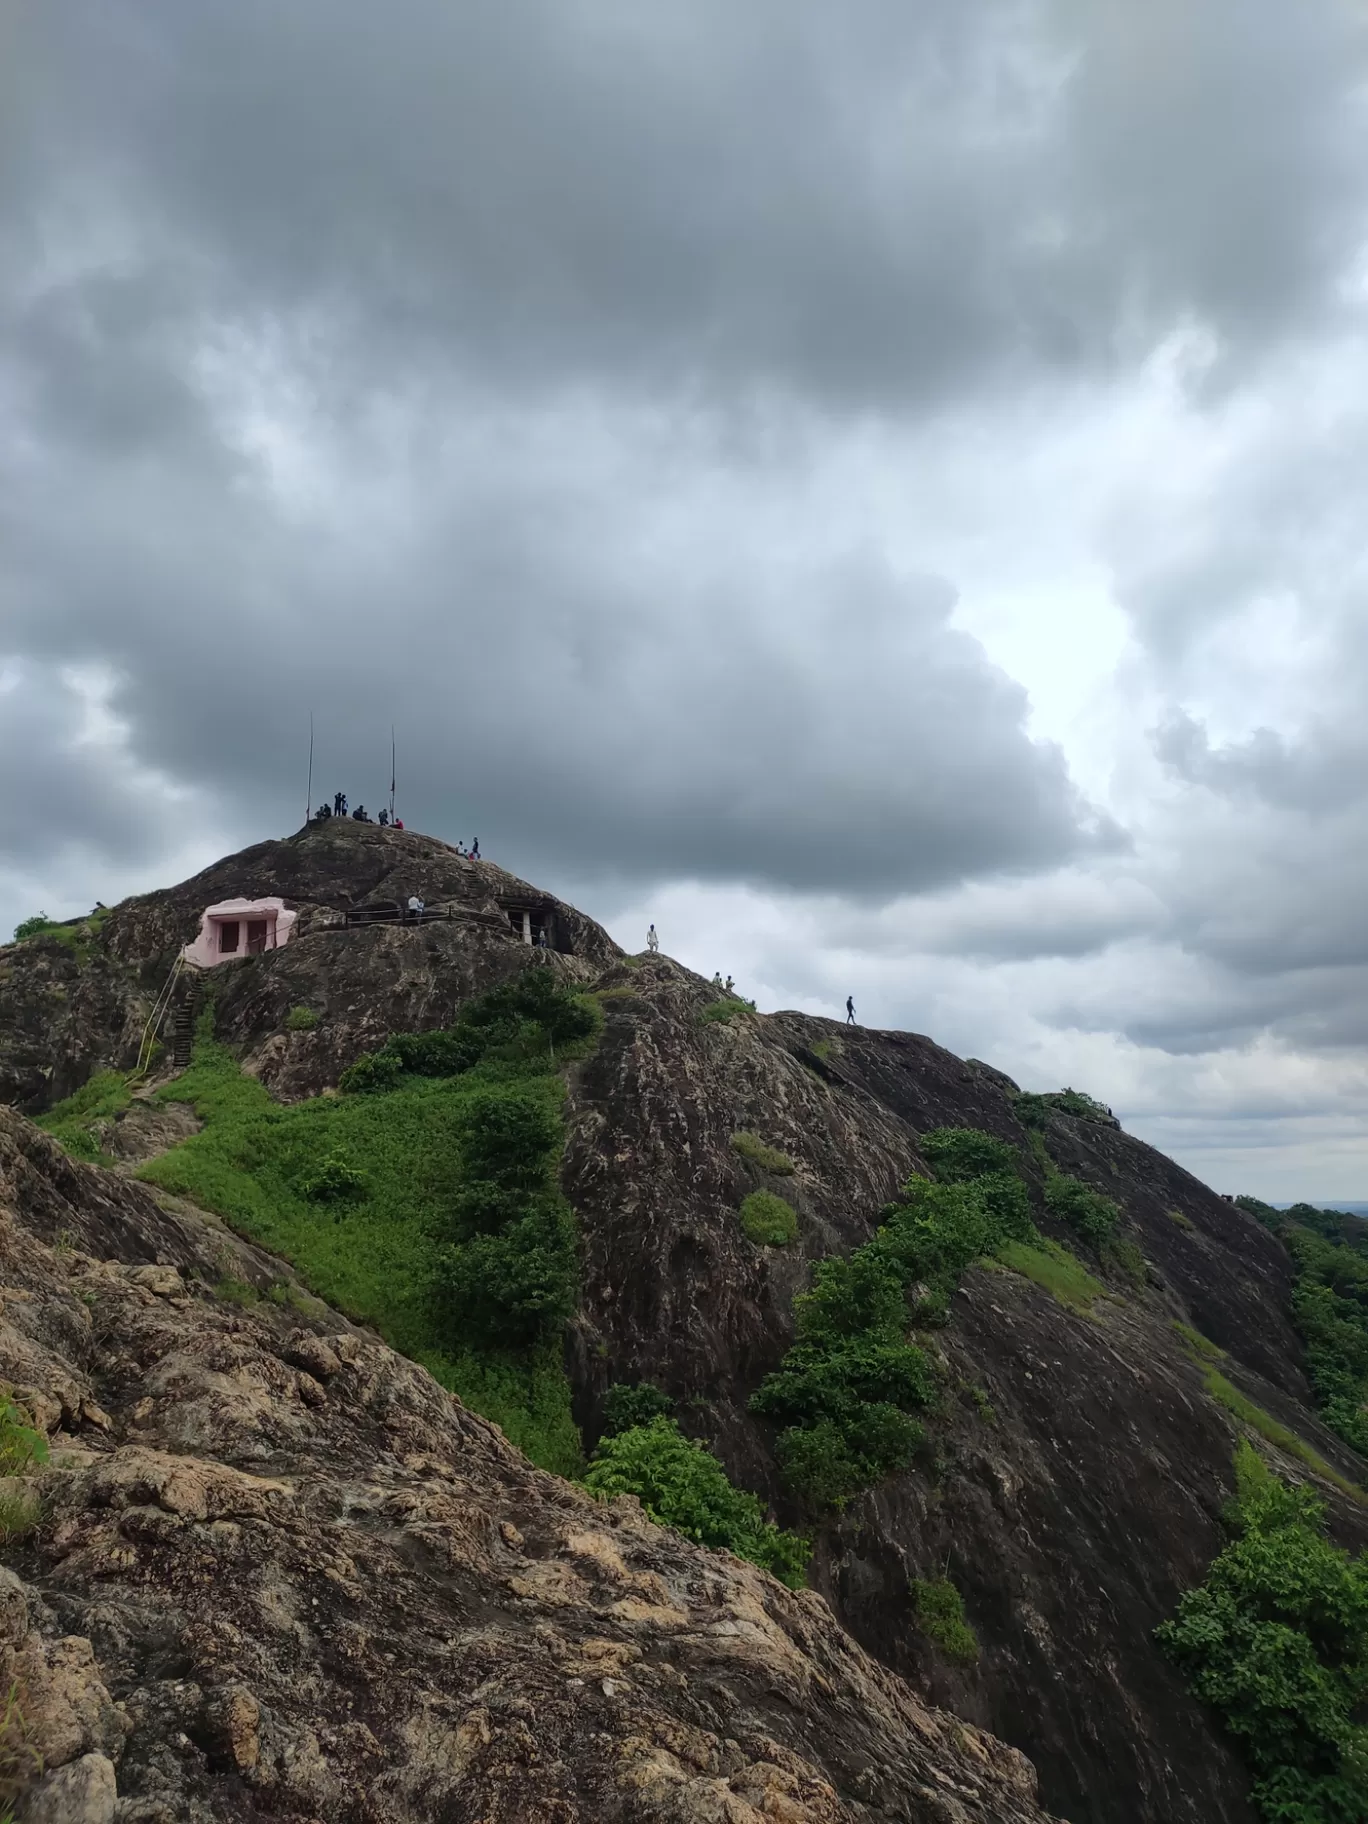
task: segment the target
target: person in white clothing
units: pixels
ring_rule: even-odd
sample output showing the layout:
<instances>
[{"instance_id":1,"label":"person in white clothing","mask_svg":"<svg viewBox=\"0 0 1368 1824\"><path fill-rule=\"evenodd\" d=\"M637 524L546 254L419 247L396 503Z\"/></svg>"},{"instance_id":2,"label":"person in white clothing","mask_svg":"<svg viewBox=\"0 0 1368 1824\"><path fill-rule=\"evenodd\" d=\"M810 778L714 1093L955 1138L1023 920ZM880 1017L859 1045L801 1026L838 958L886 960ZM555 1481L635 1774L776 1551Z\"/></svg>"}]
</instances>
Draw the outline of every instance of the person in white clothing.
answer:
<instances>
[{"instance_id":1,"label":"person in white clothing","mask_svg":"<svg viewBox=\"0 0 1368 1824\"><path fill-rule=\"evenodd\" d=\"M648 928L647 939L647 951L653 954L658 952L659 944L655 926L652 922Z\"/></svg>"}]
</instances>

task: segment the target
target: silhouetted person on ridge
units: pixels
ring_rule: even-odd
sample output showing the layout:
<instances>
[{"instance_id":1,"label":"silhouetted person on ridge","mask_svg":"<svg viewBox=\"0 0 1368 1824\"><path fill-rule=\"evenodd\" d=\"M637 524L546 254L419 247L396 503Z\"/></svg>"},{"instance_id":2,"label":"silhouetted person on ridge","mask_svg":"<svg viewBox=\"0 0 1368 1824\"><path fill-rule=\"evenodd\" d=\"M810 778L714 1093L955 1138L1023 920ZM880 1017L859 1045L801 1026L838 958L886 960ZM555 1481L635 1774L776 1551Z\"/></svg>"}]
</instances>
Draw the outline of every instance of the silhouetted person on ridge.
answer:
<instances>
[{"instance_id":1,"label":"silhouetted person on ridge","mask_svg":"<svg viewBox=\"0 0 1368 1824\"><path fill-rule=\"evenodd\" d=\"M725 991L729 994L733 992L735 986L733 978L729 972L724 985Z\"/></svg>"},{"instance_id":2,"label":"silhouetted person on ridge","mask_svg":"<svg viewBox=\"0 0 1368 1824\"><path fill-rule=\"evenodd\" d=\"M660 948L655 926L652 922L648 927L647 940L647 951L653 954L657 953Z\"/></svg>"},{"instance_id":3,"label":"silhouetted person on ridge","mask_svg":"<svg viewBox=\"0 0 1368 1824\"><path fill-rule=\"evenodd\" d=\"M387 810L383 807L378 818L379 824L383 827L388 826L389 818Z\"/></svg>"},{"instance_id":4,"label":"silhouetted person on ridge","mask_svg":"<svg viewBox=\"0 0 1368 1824\"><path fill-rule=\"evenodd\" d=\"M343 816L346 812L346 801L345 794L339 791L335 794L332 814L338 816Z\"/></svg>"},{"instance_id":5,"label":"silhouetted person on ridge","mask_svg":"<svg viewBox=\"0 0 1368 1824\"><path fill-rule=\"evenodd\" d=\"M847 1019L846 1023L851 1024L855 1024L855 1010L852 996L848 996L846 1004Z\"/></svg>"},{"instance_id":6,"label":"silhouetted person on ridge","mask_svg":"<svg viewBox=\"0 0 1368 1824\"><path fill-rule=\"evenodd\" d=\"M473 841L469 854L469 858L477 860L481 859L478 836Z\"/></svg>"}]
</instances>

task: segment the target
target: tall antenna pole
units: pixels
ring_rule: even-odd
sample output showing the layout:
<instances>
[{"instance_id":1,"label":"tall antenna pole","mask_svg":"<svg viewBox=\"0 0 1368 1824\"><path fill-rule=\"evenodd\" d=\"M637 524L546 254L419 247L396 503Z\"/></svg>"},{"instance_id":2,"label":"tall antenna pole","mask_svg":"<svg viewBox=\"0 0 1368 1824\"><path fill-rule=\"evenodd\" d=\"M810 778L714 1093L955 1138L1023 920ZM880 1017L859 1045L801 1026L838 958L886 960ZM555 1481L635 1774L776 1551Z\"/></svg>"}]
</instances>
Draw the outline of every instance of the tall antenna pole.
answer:
<instances>
[{"instance_id":1,"label":"tall antenna pole","mask_svg":"<svg viewBox=\"0 0 1368 1824\"><path fill-rule=\"evenodd\" d=\"M394 820L395 806L396 773L395 756L395 734L394 725L392 724L391 736L392 756L392 771L389 808L391 824Z\"/></svg>"},{"instance_id":2,"label":"tall antenna pole","mask_svg":"<svg viewBox=\"0 0 1368 1824\"><path fill-rule=\"evenodd\" d=\"M309 746L308 781L305 824L308 825L312 818L312 772L314 741L313 717L310 709L309 724Z\"/></svg>"}]
</instances>

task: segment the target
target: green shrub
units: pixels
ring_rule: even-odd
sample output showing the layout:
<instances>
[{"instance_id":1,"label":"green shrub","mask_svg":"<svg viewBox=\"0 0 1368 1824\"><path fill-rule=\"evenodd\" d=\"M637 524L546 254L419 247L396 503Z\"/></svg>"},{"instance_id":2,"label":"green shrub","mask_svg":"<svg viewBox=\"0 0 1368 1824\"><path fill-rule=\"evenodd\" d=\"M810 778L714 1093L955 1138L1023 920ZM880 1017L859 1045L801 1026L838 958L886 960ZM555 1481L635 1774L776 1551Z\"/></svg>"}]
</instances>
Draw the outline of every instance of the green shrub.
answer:
<instances>
[{"instance_id":1,"label":"green shrub","mask_svg":"<svg viewBox=\"0 0 1368 1824\"><path fill-rule=\"evenodd\" d=\"M793 1160L781 1151L770 1146L752 1132L741 1131L731 1134L730 1144L737 1154L770 1175L781 1176L792 1176L796 1169Z\"/></svg>"},{"instance_id":2,"label":"green shrub","mask_svg":"<svg viewBox=\"0 0 1368 1824\"><path fill-rule=\"evenodd\" d=\"M754 1004L738 998L729 997L716 1000L702 1008L702 1020L725 1024L730 1022L736 1015L754 1010Z\"/></svg>"},{"instance_id":3,"label":"green shrub","mask_svg":"<svg viewBox=\"0 0 1368 1824\"><path fill-rule=\"evenodd\" d=\"M1021 1092L1013 1100L1013 1111L1024 1126L1039 1130L1044 1128L1050 1111L1054 1111L1112 1126L1114 1121L1103 1104L1082 1092L1066 1089L1061 1091L1043 1093Z\"/></svg>"},{"instance_id":4,"label":"green shrub","mask_svg":"<svg viewBox=\"0 0 1368 1824\"><path fill-rule=\"evenodd\" d=\"M22 942L46 932L53 928L55 921L51 920L45 912L39 912L21 921L15 928L13 941Z\"/></svg>"},{"instance_id":5,"label":"green shrub","mask_svg":"<svg viewBox=\"0 0 1368 1824\"><path fill-rule=\"evenodd\" d=\"M1170 1208L1165 1212L1169 1219L1177 1226L1190 1232L1194 1230L1194 1226L1189 1217L1182 1211L1176 1208Z\"/></svg>"},{"instance_id":6,"label":"green shrub","mask_svg":"<svg viewBox=\"0 0 1368 1824\"><path fill-rule=\"evenodd\" d=\"M603 1435L609 1436L648 1425L657 1417L672 1417L675 1402L659 1388L648 1382L631 1385L617 1383L609 1388L604 1398L603 1421Z\"/></svg>"},{"instance_id":7,"label":"green shrub","mask_svg":"<svg viewBox=\"0 0 1368 1824\"><path fill-rule=\"evenodd\" d=\"M22 1476L47 1463L49 1454L46 1436L28 1422L28 1417L14 1401L11 1389L0 1385L0 1477Z\"/></svg>"},{"instance_id":8,"label":"green shrub","mask_svg":"<svg viewBox=\"0 0 1368 1824\"><path fill-rule=\"evenodd\" d=\"M758 1245L781 1246L791 1243L797 1235L797 1213L785 1199L766 1191L756 1191L747 1196L740 1206L741 1227L747 1238Z\"/></svg>"},{"instance_id":9,"label":"green shrub","mask_svg":"<svg viewBox=\"0 0 1368 1824\"><path fill-rule=\"evenodd\" d=\"M961 1664L972 1664L978 1659L980 1651L978 1638L966 1620L961 1594L952 1582L944 1578L931 1581L913 1580L910 1586L920 1628L941 1650L947 1658Z\"/></svg>"},{"instance_id":10,"label":"green shrub","mask_svg":"<svg viewBox=\"0 0 1368 1824\"><path fill-rule=\"evenodd\" d=\"M658 1416L649 1423L617 1434L600 1443L585 1477L586 1486L601 1499L628 1493L637 1497L651 1517L703 1545L729 1550L766 1568L791 1587L802 1587L810 1551L809 1540L781 1530L768 1519L757 1497L732 1485L720 1463L704 1446L685 1437L674 1420Z\"/></svg>"},{"instance_id":11,"label":"green shrub","mask_svg":"<svg viewBox=\"0 0 1368 1824\"><path fill-rule=\"evenodd\" d=\"M1155 1630L1160 1647L1185 1673L1195 1696L1212 1706L1241 1748L1253 1776L1255 1802L1270 1824L1337 1824L1368 1816L1368 1731L1359 1719L1368 1685L1368 1567L1327 1540L1323 1505L1308 1488L1290 1488L1271 1475L1247 1441L1236 1452L1237 1495L1227 1515L1232 1538L1213 1562L1202 1585L1182 1596L1175 1616Z\"/></svg>"},{"instance_id":12,"label":"green shrub","mask_svg":"<svg viewBox=\"0 0 1368 1824\"><path fill-rule=\"evenodd\" d=\"M1016 1174L1019 1156L1015 1147L981 1130L964 1127L946 1127L932 1130L921 1136L917 1146L939 1182L964 1183L987 1175Z\"/></svg>"},{"instance_id":13,"label":"green shrub","mask_svg":"<svg viewBox=\"0 0 1368 1824\"><path fill-rule=\"evenodd\" d=\"M383 1093L396 1087L402 1074L402 1066L398 1057L391 1052L383 1051L374 1054L364 1053L339 1074L338 1088L345 1094Z\"/></svg>"},{"instance_id":14,"label":"green shrub","mask_svg":"<svg viewBox=\"0 0 1368 1824\"><path fill-rule=\"evenodd\" d=\"M301 1195L311 1200L328 1202L354 1198L364 1193L367 1176L338 1153L332 1153L321 1158L302 1173L298 1181L298 1187Z\"/></svg>"},{"instance_id":15,"label":"green shrub","mask_svg":"<svg viewBox=\"0 0 1368 1824\"><path fill-rule=\"evenodd\" d=\"M467 1072L483 1059L550 1064L559 1050L562 1059L582 1053L602 1029L602 1011L590 997L563 988L551 968L534 965L469 1005L454 1027L418 1034L394 1034L377 1054L364 1054L339 1078L339 1087L348 1094L391 1090L403 1074L447 1078Z\"/></svg>"},{"instance_id":16,"label":"green shrub","mask_svg":"<svg viewBox=\"0 0 1368 1824\"><path fill-rule=\"evenodd\" d=\"M1074 1178L1062 1173L1053 1173L1047 1179L1045 1187L1045 1205L1050 1213L1070 1226L1093 1248L1100 1251L1114 1234L1120 1214L1118 1204Z\"/></svg>"},{"instance_id":17,"label":"green shrub","mask_svg":"<svg viewBox=\"0 0 1368 1824\"><path fill-rule=\"evenodd\" d=\"M303 1032L315 1029L319 1023L318 1014L312 1009L303 1005L297 1005L290 1010L284 1022L285 1030L292 1032Z\"/></svg>"},{"instance_id":18,"label":"green shrub","mask_svg":"<svg viewBox=\"0 0 1368 1824\"><path fill-rule=\"evenodd\" d=\"M906 1338L911 1322L944 1322L958 1281L969 1264L999 1248L1022 1245L1011 1238L1023 1232L1033 1236L1025 1188L1013 1173L994 1171L964 1183L938 1183L913 1178L904 1189L902 1203L888 1207L876 1235L846 1258L830 1258L817 1265L811 1290L795 1299L796 1339L778 1370L766 1377L750 1401L751 1410L781 1426L775 1453L790 1486L813 1507L841 1506L860 1490L911 1463L924 1433L915 1415L934 1403L936 1383L926 1354ZM981 1156L990 1167L1000 1163L999 1155L987 1149ZM916 1287L916 1309L909 1308L909 1294Z\"/></svg>"},{"instance_id":19,"label":"green shrub","mask_svg":"<svg viewBox=\"0 0 1368 1824\"><path fill-rule=\"evenodd\" d=\"M456 1348L522 1348L559 1329L576 1307L579 1280L577 1236L573 1216L563 1203L532 1209L496 1233L481 1233L438 1252L434 1287L439 1322L446 1337Z\"/></svg>"}]
</instances>

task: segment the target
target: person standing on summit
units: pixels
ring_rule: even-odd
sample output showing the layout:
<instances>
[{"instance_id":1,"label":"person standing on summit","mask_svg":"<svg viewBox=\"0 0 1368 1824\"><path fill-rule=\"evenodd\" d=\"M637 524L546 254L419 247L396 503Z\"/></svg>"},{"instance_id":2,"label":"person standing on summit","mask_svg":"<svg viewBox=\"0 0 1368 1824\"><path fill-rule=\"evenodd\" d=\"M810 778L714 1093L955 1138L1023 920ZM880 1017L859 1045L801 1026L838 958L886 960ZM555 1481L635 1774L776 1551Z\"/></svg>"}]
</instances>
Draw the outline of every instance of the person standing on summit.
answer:
<instances>
[{"instance_id":1,"label":"person standing on summit","mask_svg":"<svg viewBox=\"0 0 1368 1824\"><path fill-rule=\"evenodd\" d=\"M846 1004L847 1024L855 1024L855 1010L852 996L848 996Z\"/></svg>"}]
</instances>

